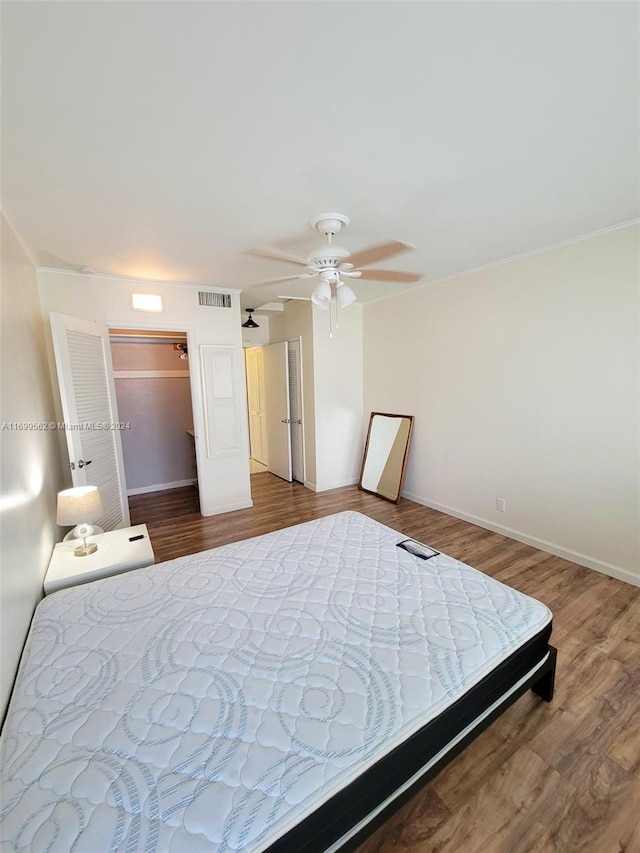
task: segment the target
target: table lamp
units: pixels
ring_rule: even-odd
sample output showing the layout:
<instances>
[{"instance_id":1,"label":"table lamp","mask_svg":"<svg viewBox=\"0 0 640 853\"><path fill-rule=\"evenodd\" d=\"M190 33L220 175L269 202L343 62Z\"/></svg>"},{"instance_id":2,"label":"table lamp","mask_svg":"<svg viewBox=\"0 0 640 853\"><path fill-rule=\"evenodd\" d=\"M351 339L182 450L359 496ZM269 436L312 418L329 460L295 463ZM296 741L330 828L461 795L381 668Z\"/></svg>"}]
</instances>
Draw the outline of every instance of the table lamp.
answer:
<instances>
[{"instance_id":1,"label":"table lamp","mask_svg":"<svg viewBox=\"0 0 640 853\"><path fill-rule=\"evenodd\" d=\"M75 556L86 556L97 551L98 545L94 542L87 543L87 537L101 534L104 530L91 523L103 514L103 507L98 486L82 486L64 490L58 493L57 502L57 525L66 527L72 525L76 525L64 538L64 542L82 539L83 543L74 549Z\"/></svg>"}]
</instances>

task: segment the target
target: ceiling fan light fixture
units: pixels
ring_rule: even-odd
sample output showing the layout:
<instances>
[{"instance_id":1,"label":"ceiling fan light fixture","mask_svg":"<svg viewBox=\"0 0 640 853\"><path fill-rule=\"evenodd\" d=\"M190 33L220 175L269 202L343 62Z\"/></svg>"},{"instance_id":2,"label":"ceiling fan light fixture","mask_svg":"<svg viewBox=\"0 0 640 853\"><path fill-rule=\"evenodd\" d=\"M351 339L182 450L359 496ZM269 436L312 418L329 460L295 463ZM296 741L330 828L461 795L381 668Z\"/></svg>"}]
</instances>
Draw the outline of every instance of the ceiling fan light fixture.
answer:
<instances>
[{"instance_id":1,"label":"ceiling fan light fixture","mask_svg":"<svg viewBox=\"0 0 640 853\"><path fill-rule=\"evenodd\" d=\"M317 307L324 310L328 309L330 307L331 297L331 287L329 283L323 280L315 288L312 293L311 298L312 303Z\"/></svg>"},{"instance_id":2,"label":"ceiling fan light fixture","mask_svg":"<svg viewBox=\"0 0 640 853\"><path fill-rule=\"evenodd\" d=\"M414 283L420 280L424 274L396 270L373 268L369 266L415 249L412 244L394 239L362 249L353 253L346 248L335 244L332 239L350 224L349 217L336 212L319 214L309 223L325 237L326 242L312 251L304 258L278 248L265 248L249 250L255 256L291 263L303 269L298 275L284 276L253 283L250 287L259 287L296 279L302 280L316 277L320 281L311 296L312 304L321 310L329 310L335 296L335 308L343 308L357 301L357 295L349 288L344 286L341 277L359 279L363 282L372 281L403 283Z\"/></svg>"},{"instance_id":3,"label":"ceiling fan light fixture","mask_svg":"<svg viewBox=\"0 0 640 853\"><path fill-rule=\"evenodd\" d=\"M256 309L250 308L245 309L249 316L247 320L242 325L243 328L250 328L252 329L259 328L259 324L256 323L252 316L252 312Z\"/></svg>"},{"instance_id":4,"label":"ceiling fan light fixture","mask_svg":"<svg viewBox=\"0 0 640 853\"><path fill-rule=\"evenodd\" d=\"M340 283L337 288L336 293L336 300L339 307L344 308L355 302L357 298L355 293L346 283Z\"/></svg>"}]
</instances>

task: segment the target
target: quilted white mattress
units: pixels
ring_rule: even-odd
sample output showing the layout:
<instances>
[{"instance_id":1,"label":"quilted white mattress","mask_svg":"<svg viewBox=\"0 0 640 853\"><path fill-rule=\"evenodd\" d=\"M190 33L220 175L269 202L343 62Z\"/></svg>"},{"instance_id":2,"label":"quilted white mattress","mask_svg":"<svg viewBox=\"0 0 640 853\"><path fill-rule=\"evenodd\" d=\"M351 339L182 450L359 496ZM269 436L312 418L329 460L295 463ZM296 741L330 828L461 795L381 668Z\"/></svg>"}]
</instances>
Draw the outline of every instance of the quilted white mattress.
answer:
<instances>
[{"instance_id":1,"label":"quilted white mattress","mask_svg":"<svg viewBox=\"0 0 640 853\"><path fill-rule=\"evenodd\" d=\"M423 561L395 546L404 537L358 513L348 512L51 595L39 605L24 654L2 741L2 850L101 853L109 851L208 851L261 851L374 762L439 713L549 622L551 615L545 606L446 556Z\"/></svg>"}]
</instances>

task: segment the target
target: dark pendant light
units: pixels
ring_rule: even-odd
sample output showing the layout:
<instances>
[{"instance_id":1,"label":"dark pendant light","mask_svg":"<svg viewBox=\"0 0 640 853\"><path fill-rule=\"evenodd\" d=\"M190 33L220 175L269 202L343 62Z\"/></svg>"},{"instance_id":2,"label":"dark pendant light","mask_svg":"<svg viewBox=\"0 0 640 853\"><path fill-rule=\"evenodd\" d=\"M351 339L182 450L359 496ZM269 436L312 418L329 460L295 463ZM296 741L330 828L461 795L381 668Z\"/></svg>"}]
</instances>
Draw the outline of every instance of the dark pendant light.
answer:
<instances>
[{"instance_id":1,"label":"dark pendant light","mask_svg":"<svg viewBox=\"0 0 640 853\"><path fill-rule=\"evenodd\" d=\"M241 325L244 328L259 328L259 324L256 323L252 316L254 309L252 308L245 309L249 315L247 321Z\"/></svg>"}]
</instances>

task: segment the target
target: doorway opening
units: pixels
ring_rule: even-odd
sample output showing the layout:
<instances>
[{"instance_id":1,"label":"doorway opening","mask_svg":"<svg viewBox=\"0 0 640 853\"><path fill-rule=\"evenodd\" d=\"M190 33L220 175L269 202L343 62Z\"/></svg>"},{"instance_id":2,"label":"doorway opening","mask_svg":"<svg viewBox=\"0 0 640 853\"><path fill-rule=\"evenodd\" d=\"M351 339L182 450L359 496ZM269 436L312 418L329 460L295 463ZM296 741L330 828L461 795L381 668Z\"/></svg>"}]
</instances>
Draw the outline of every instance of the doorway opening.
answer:
<instances>
[{"instance_id":1,"label":"doorway opening","mask_svg":"<svg viewBox=\"0 0 640 853\"><path fill-rule=\"evenodd\" d=\"M244 349L247 392L247 401L249 432L249 442L250 452L249 456L250 474L268 471L268 460L266 430L265 385L263 349L260 345L255 347L248 347Z\"/></svg>"},{"instance_id":2,"label":"doorway opening","mask_svg":"<svg viewBox=\"0 0 640 853\"><path fill-rule=\"evenodd\" d=\"M288 342L288 380L289 392L292 475L293 480L304 484L305 477L304 460L303 406L302 389L302 354L301 341L299 338Z\"/></svg>"},{"instance_id":3,"label":"doorway opening","mask_svg":"<svg viewBox=\"0 0 640 853\"><path fill-rule=\"evenodd\" d=\"M250 473L267 471L285 480L305 483L302 369L302 342L298 339L262 346L244 348L247 383L247 401L250 445Z\"/></svg>"},{"instance_id":4,"label":"doorway opening","mask_svg":"<svg viewBox=\"0 0 640 853\"><path fill-rule=\"evenodd\" d=\"M137 495L188 486L197 488L198 481L187 333L178 331L109 328L109 335L116 397L120 421L129 425L121 433L127 496Z\"/></svg>"}]
</instances>

